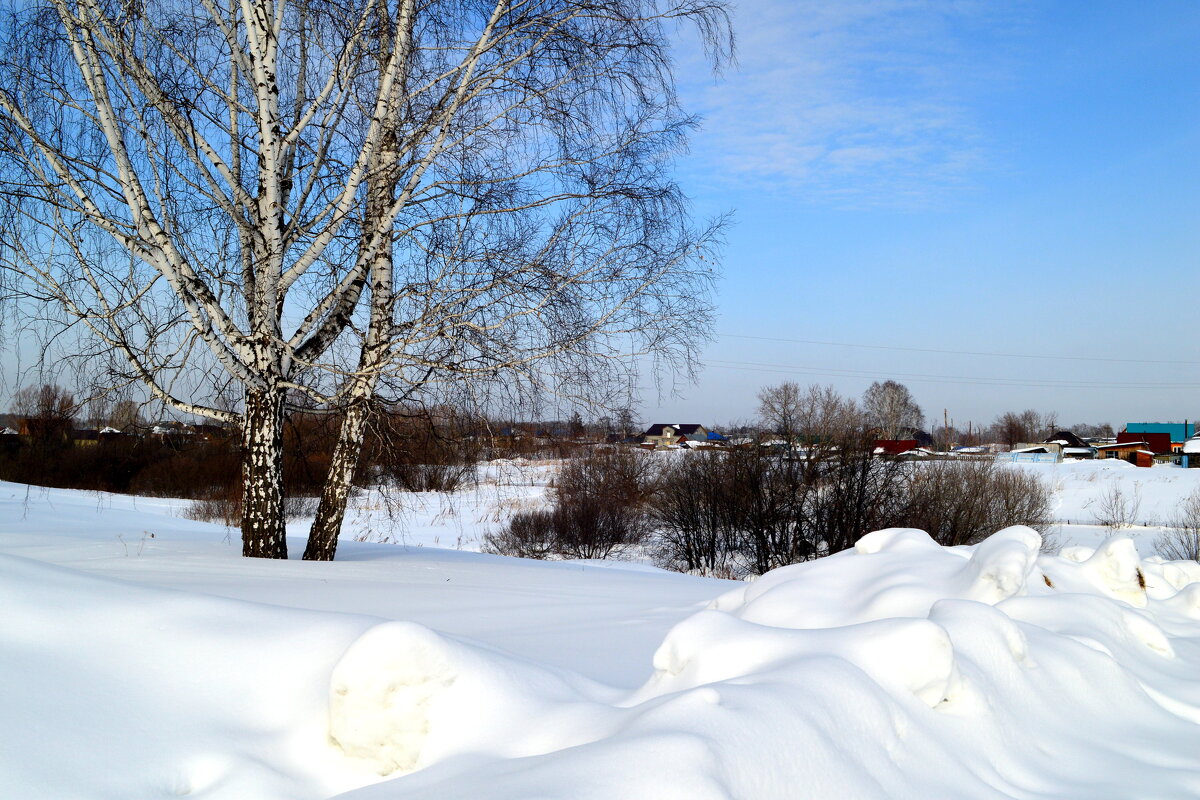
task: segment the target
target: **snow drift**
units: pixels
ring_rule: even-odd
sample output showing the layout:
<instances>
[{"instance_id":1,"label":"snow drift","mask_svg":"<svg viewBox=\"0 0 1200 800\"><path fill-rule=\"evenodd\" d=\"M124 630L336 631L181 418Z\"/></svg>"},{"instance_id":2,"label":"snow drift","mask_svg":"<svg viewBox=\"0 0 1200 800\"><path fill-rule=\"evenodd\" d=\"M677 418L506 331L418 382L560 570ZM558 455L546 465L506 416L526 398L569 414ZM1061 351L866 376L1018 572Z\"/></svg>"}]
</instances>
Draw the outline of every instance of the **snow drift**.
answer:
<instances>
[{"instance_id":1,"label":"snow drift","mask_svg":"<svg viewBox=\"0 0 1200 800\"><path fill-rule=\"evenodd\" d=\"M5 486L0 500L0 797L136 800L183 795L219 800L377 799L764 800L806 798L1145 798L1155 800L1200 796L1200 565L1140 557L1128 537L1042 556L1036 532L1010 528L973 547L943 548L915 530L875 531L846 553L773 571L752 584L343 541L345 560L331 564L245 560L222 529L165 515L167 502Z\"/></svg>"},{"instance_id":2,"label":"snow drift","mask_svg":"<svg viewBox=\"0 0 1200 800\"><path fill-rule=\"evenodd\" d=\"M885 530L865 536L854 549L823 560L778 569L721 597L671 630L654 657L655 673L642 688L622 696L577 678L405 624L380 625L355 642L332 674L331 735L347 755L384 774L414 773L346 794L346 798L793 798L1200 797L1200 565L1139 559L1129 539L1114 538L1095 551L1074 547L1060 556L1039 555L1040 536L1028 528L1014 526L973 547L942 548L918 530Z\"/></svg>"}]
</instances>

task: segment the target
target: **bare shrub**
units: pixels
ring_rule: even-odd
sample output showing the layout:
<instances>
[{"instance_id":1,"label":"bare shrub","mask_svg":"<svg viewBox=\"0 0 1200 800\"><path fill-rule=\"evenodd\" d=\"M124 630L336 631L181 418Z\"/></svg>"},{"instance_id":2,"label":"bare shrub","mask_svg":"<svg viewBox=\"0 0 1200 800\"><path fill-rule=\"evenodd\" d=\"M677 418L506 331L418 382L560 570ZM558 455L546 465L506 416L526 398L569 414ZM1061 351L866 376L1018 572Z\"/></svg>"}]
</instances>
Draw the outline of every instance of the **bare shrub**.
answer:
<instances>
[{"instance_id":1,"label":"bare shrub","mask_svg":"<svg viewBox=\"0 0 1200 800\"><path fill-rule=\"evenodd\" d=\"M1045 527L1049 509L1050 494L1046 485L1033 474L1003 467L992 461L943 461L912 465L906 488L907 502L900 525L923 529L938 543L947 546L974 544L1000 529L1013 525L1025 525L1040 530Z\"/></svg>"},{"instance_id":2,"label":"bare shrub","mask_svg":"<svg viewBox=\"0 0 1200 800\"><path fill-rule=\"evenodd\" d=\"M1035 475L999 467L992 462L937 462L929 464L909 464L872 457L871 439L851 429L804 449L732 451L723 457L684 459L664 477L660 500L651 506L659 549L665 564L699 572L730 571L751 574L844 550L870 531L893 526L920 527L943 545L974 543L1008 525L1021 524L1043 529L1049 508L1049 490Z\"/></svg>"},{"instance_id":3,"label":"bare shrub","mask_svg":"<svg viewBox=\"0 0 1200 800\"><path fill-rule=\"evenodd\" d=\"M534 510L514 514L503 528L496 532L490 532L484 536L483 551L496 554L522 558L545 559L557 554L552 510Z\"/></svg>"},{"instance_id":4,"label":"bare shrub","mask_svg":"<svg viewBox=\"0 0 1200 800\"><path fill-rule=\"evenodd\" d=\"M382 414L373 421L374 429L368 457L363 459L363 464L378 463L383 474L406 492L452 492L475 484L477 475L476 466L482 455L482 448L478 441L463 434L460 419L436 420L425 418L412 419L393 414Z\"/></svg>"},{"instance_id":5,"label":"bare shrub","mask_svg":"<svg viewBox=\"0 0 1200 800\"><path fill-rule=\"evenodd\" d=\"M1126 493L1119 484L1115 483L1101 494L1094 513L1095 523L1110 528L1113 532L1132 526L1137 518L1141 503L1141 497L1140 492L1136 486L1131 493Z\"/></svg>"},{"instance_id":6,"label":"bare shrub","mask_svg":"<svg viewBox=\"0 0 1200 800\"><path fill-rule=\"evenodd\" d=\"M531 558L559 557L593 559L607 558L643 541L646 529L643 507L654 474L647 454L627 448L593 450L583 457L567 461L562 468L555 486L555 503L552 509L517 513L501 531L485 536L485 546L490 552Z\"/></svg>"},{"instance_id":7,"label":"bare shrub","mask_svg":"<svg viewBox=\"0 0 1200 800\"><path fill-rule=\"evenodd\" d=\"M230 527L235 527L240 523L242 504L242 493L240 487L216 487L205 492L200 498L189 503L180 513L185 518L200 521L220 524ZM285 496L283 500L284 519L291 521L312 517L316 514L317 498L302 496Z\"/></svg>"},{"instance_id":8,"label":"bare shrub","mask_svg":"<svg viewBox=\"0 0 1200 800\"><path fill-rule=\"evenodd\" d=\"M725 483L727 475L725 454L702 451L679 459L668 468L658 486L658 490L648 506L648 513L655 530L653 548L660 564L667 568L708 575L729 574L733 551L726 506L728 494Z\"/></svg>"},{"instance_id":9,"label":"bare shrub","mask_svg":"<svg viewBox=\"0 0 1200 800\"><path fill-rule=\"evenodd\" d=\"M1156 537L1155 546L1159 554L1170 560L1185 560L1200 561L1200 491L1187 497L1174 515L1168 522L1168 531Z\"/></svg>"},{"instance_id":10,"label":"bare shrub","mask_svg":"<svg viewBox=\"0 0 1200 800\"><path fill-rule=\"evenodd\" d=\"M655 527L654 548L663 566L706 574L756 575L778 566L814 558L844 549L865 533L889 525L902 499L902 464L872 458L870 440L861 427L850 426L821 436L804 434L809 440L805 447L752 448L694 455L681 459L668 470L648 511Z\"/></svg>"},{"instance_id":11,"label":"bare shrub","mask_svg":"<svg viewBox=\"0 0 1200 800\"><path fill-rule=\"evenodd\" d=\"M475 484L476 472L474 463L408 463L395 466L391 471L392 476L403 489L414 492L454 492L462 488Z\"/></svg>"},{"instance_id":12,"label":"bare shrub","mask_svg":"<svg viewBox=\"0 0 1200 800\"><path fill-rule=\"evenodd\" d=\"M292 521L310 518L315 516L318 504L318 498L309 496L285 496L283 500L283 511L285 519Z\"/></svg>"},{"instance_id":13,"label":"bare shrub","mask_svg":"<svg viewBox=\"0 0 1200 800\"><path fill-rule=\"evenodd\" d=\"M234 527L239 524L241 516L242 499L240 490L232 487L214 487L192 502L182 510L181 515L188 519Z\"/></svg>"},{"instance_id":14,"label":"bare shrub","mask_svg":"<svg viewBox=\"0 0 1200 800\"><path fill-rule=\"evenodd\" d=\"M555 493L559 504L581 503L592 497L607 503L635 507L642 506L655 480L654 461L648 454L629 447L604 447L590 449L582 456L565 461L555 483Z\"/></svg>"},{"instance_id":15,"label":"bare shrub","mask_svg":"<svg viewBox=\"0 0 1200 800\"><path fill-rule=\"evenodd\" d=\"M823 556L847 549L866 533L898 524L897 519L906 507L906 476L909 465L893 459L874 458L874 436L859 430L839 439L817 457L810 454L805 462L807 473L807 495L802 520L807 530L805 535L814 547L812 557Z\"/></svg>"}]
</instances>

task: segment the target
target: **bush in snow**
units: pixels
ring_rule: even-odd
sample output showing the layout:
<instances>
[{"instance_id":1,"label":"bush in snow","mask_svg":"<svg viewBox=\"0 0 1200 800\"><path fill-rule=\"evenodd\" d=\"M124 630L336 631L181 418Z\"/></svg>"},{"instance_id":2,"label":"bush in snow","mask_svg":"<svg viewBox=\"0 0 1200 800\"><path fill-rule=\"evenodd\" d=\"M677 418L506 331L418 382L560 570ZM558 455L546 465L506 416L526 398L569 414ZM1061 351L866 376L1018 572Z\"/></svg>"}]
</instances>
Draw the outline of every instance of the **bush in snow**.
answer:
<instances>
[{"instance_id":1,"label":"bush in snow","mask_svg":"<svg viewBox=\"0 0 1200 800\"><path fill-rule=\"evenodd\" d=\"M872 458L873 440L865 431L850 429L800 447L756 447L693 455L676 461L666 472L649 510L655 529L655 548L663 566L711 575L760 574L778 566L803 561L847 549L860 535L891 524L903 503L903 466L896 462Z\"/></svg>"},{"instance_id":2,"label":"bush in snow","mask_svg":"<svg viewBox=\"0 0 1200 800\"><path fill-rule=\"evenodd\" d=\"M676 460L665 472L648 507L648 512L654 531L653 546L662 565L669 568L712 575L730 575L734 545L730 523L734 492L729 487L731 470L727 469L726 453L701 451Z\"/></svg>"},{"instance_id":3,"label":"bush in snow","mask_svg":"<svg viewBox=\"0 0 1200 800\"><path fill-rule=\"evenodd\" d=\"M666 472L649 511L655 530L653 541L663 566L711 575L745 576L845 550L867 532L891 527L921 528L941 545L972 544L1009 525L1045 527L1050 497L1047 487L1033 474L999 467L992 461L905 463L873 457L872 438L849 431L837 438L799 448L757 448L691 456L677 460Z\"/></svg>"},{"instance_id":4,"label":"bush in snow","mask_svg":"<svg viewBox=\"0 0 1200 800\"><path fill-rule=\"evenodd\" d=\"M556 482L553 509L517 513L500 532L485 536L485 548L496 553L532 558L559 557L601 559L640 543L644 539L646 528L643 506L655 477L651 459L639 450L623 449L599 449L565 463Z\"/></svg>"},{"instance_id":5,"label":"bush in snow","mask_svg":"<svg viewBox=\"0 0 1200 800\"><path fill-rule=\"evenodd\" d=\"M1115 532L1134 524L1140 511L1141 497L1136 488L1131 494L1126 494L1119 484L1114 483L1100 496L1098 505L1094 513L1095 523L1109 528Z\"/></svg>"},{"instance_id":6,"label":"bush in snow","mask_svg":"<svg viewBox=\"0 0 1200 800\"><path fill-rule=\"evenodd\" d=\"M181 515L187 519L222 524L232 528L240 525L242 500L240 487L214 487L183 509ZM292 521L315 516L317 508L317 498L311 497L286 495L283 499L283 512L285 520Z\"/></svg>"},{"instance_id":7,"label":"bush in snow","mask_svg":"<svg viewBox=\"0 0 1200 800\"><path fill-rule=\"evenodd\" d=\"M476 480L476 466L483 453L478 441L465 435L467 422L451 414L444 415L446 419L434 419L428 416L409 417L402 414L379 411L371 420L372 430L364 465L378 464L375 475L386 479L403 490L414 492L453 492L474 484Z\"/></svg>"},{"instance_id":8,"label":"bush in snow","mask_svg":"<svg viewBox=\"0 0 1200 800\"><path fill-rule=\"evenodd\" d=\"M1200 493L1193 493L1182 503L1176 515L1169 520L1168 525L1169 530L1156 538L1155 546L1159 554L1170 560L1183 560L1200 561Z\"/></svg>"},{"instance_id":9,"label":"bush in snow","mask_svg":"<svg viewBox=\"0 0 1200 800\"><path fill-rule=\"evenodd\" d=\"M948 546L977 543L998 530L1013 525L1023 525L1036 529L1044 528L1049 512L1050 493L1045 484L1033 474L997 465L994 461L939 461L911 465L905 488L905 505L893 526L923 529L939 544Z\"/></svg>"},{"instance_id":10,"label":"bush in snow","mask_svg":"<svg viewBox=\"0 0 1200 800\"><path fill-rule=\"evenodd\" d=\"M536 510L516 513L502 529L485 535L482 549L486 552L521 558L544 559L557 555L557 545L554 529L553 510Z\"/></svg>"}]
</instances>

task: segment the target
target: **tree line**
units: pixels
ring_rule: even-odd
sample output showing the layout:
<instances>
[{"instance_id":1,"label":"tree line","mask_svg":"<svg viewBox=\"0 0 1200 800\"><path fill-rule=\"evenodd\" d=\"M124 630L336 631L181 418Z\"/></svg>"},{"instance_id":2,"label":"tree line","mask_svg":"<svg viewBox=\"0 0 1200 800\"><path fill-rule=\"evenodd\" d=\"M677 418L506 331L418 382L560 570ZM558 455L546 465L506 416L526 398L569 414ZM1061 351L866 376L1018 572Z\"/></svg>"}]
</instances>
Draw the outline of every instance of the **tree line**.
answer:
<instances>
[{"instance_id":1,"label":"tree line","mask_svg":"<svg viewBox=\"0 0 1200 800\"><path fill-rule=\"evenodd\" d=\"M1049 490L1035 475L1002 467L990 459L907 462L876 456L880 417L871 392L861 405L828 387L782 385L764 390L762 408L767 435L741 446L652 454L630 448L598 449L566 464L555 481L550 508L516 514L507 525L486 539L493 552L530 557L604 558L624 552L649 552L665 567L704 574L741 577L844 550L869 531L891 527L919 527L944 546L972 544L1008 525L1021 524L1042 529L1048 520ZM892 397L882 408L904 410L891 433L903 432L903 423L915 421L914 408Z\"/></svg>"},{"instance_id":2,"label":"tree line","mask_svg":"<svg viewBox=\"0 0 1200 800\"><path fill-rule=\"evenodd\" d=\"M906 386L894 380L872 382L859 401L840 397L831 388L814 385L803 387L791 381L763 388L758 395L759 419L763 429L790 441L801 431L813 429L814 421L830 414L830 409L837 408L837 415L844 417L860 416L865 424L881 439L905 439L923 431L926 416ZM953 444L969 446L992 443L1012 447L1019 443L1043 441L1060 429L1057 413L1027 410L1002 412L988 425L969 425L965 428L950 424L932 425L929 434L935 446L946 451ZM1114 437L1112 424L1075 424L1069 429L1080 437Z\"/></svg>"}]
</instances>

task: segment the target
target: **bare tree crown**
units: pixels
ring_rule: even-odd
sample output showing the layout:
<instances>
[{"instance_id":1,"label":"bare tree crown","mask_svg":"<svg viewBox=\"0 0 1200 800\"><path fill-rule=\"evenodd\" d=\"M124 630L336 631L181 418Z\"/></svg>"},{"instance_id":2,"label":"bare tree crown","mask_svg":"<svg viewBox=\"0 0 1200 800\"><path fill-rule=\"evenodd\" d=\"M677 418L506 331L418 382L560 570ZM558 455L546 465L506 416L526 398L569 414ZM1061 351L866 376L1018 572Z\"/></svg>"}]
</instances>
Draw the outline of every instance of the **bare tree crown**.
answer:
<instances>
[{"instance_id":1,"label":"bare tree crown","mask_svg":"<svg viewBox=\"0 0 1200 800\"><path fill-rule=\"evenodd\" d=\"M113 389L137 382L177 409L242 424L249 491L266 498L243 506L281 540L278 464L283 408L289 392L335 408L382 393L401 400L440 386L520 385L527 394L593 395L607 401L637 353L668 365L685 362L709 327L713 255L721 225L693 225L669 167L693 121L678 108L673 90L668 27L681 20L694 22L717 61L732 47L723 2L628 0L366 0L348 5L299 0L102 3L95 0L35 0L8 13L0 51L0 219L5 233L0 265L5 297L22 299L31 320L81 330L90 336L72 355L105 360Z\"/></svg>"}]
</instances>

